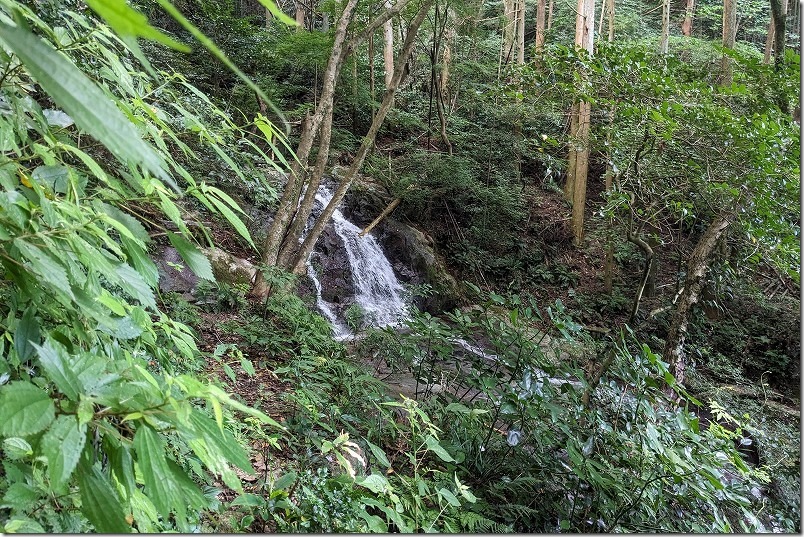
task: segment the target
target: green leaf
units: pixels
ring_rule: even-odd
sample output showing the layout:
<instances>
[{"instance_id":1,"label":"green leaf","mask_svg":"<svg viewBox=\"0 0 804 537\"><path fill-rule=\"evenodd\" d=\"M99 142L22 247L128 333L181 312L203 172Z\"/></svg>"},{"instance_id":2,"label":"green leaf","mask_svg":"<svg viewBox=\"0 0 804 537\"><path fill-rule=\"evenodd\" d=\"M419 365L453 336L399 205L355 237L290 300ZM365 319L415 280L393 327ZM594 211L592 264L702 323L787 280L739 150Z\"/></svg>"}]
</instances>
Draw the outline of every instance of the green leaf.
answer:
<instances>
[{"instance_id":1,"label":"green leaf","mask_svg":"<svg viewBox=\"0 0 804 537\"><path fill-rule=\"evenodd\" d=\"M171 38L156 28L150 25L146 16L128 6L124 0L87 0L87 4L99 15L121 36L141 37L155 41L174 49L186 53L192 51L189 47Z\"/></svg>"},{"instance_id":2,"label":"green leaf","mask_svg":"<svg viewBox=\"0 0 804 537\"><path fill-rule=\"evenodd\" d=\"M34 504L39 498L39 494L35 488L25 483L15 482L10 485L3 496L0 506L26 512L30 511Z\"/></svg>"},{"instance_id":3,"label":"green leaf","mask_svg":"<svg viewBox=\"0 0 804 537\"><path fill-rule=\"evenodd\" d=\"M153 310L157 309L153 291L137 271L127 264L121 262L115 269L116 275L120 278L117 282L126 292L136 299L145 307Z\"/></svg>"},{"instance_id":4,"label":"green leaf","mask_svg":"<svg viewBox=\"0 0 804 537\"><path fill-rule=\"evenodd\" d=\"M79 461L86 439L86 425L78 423L74 416L63 415L58 417L43 437L41 446L43 455L48 459L48 473L53 489L59 489L62 484L66 483Z\"/></svg>"},{"instance_id":5,"label":"green leaf","mask_svg":"<svg viewBox=\"0 0 804 537\"><path fill-rule=\"evenodd\" d=\"M107 477L103 475L97 464L91 465L83 458L80 470L77 473L80 491L81 503L81 511L92 524L98 533L131 533L131 528L126 521L124 509L119 497Z\"/></svg>"},{"instance_id":6,"label":"green leaf","mask_svg":"<svg viewBox=\"0 0 804 537\"><path fill-rule=\"evenodd\" d=\"M11 51L17 55L31 74L49 95L75 122L78 126L103 144L124 164L134 163L140 165L178 190L165 171L165 163L159 154L142 139L134 126L96 84L85 75L67 58L53 49L51 45L25 29L0 22L0 37Z\"/></svg>"},{"instance_id":7,"label":"green leaf","mask_svg":"<svg viewBox=\"0 0 804 537\"><path fill-rule=\"evenodd\" d=\"M3 532L8 533L21 533L25 534L36 533L47 533L43 527L38 522L25 517L15 516L10 518L3 528Z\"/></svg>"},{"instance_id":8,"label":"green leaf","mask_svg":"<svg viewBox=\"0 0 804 537\"><path fill-rule=\"evenodd\" d=\"M147 254L143 248L134 241L125 236L121 236L121 241L128 256L128 261L150 287L155 288L159 279L159 275L158 270L155 264Z\"/></svg>"},{"instance_id":9,"label":"green leaf","mask_svg":"<svg viewBox=\"0 0 804 537\"><path fill-rule=\"evenodd\" d=\"M282 490L290 488L296 480L297 476L296 472L291 471L283 475L274 481L272 485L271 490Z\"/></svg>"},{"instance_id":10,"label":"green leaf","mask_svg":"<svg viewBox=\"0 0 804 537\"><path fill-rule=\"evenodd\" d=\"M6 456L14 460L27 458L33 454L32 446L23 438L15 437L4 439L2 448Z\"/></svg>"},{"instance_id":11,"label":"green leaf","mask_svg":"<svg viewBox=\"0 0 804 537\"><path fill-rule=\"evenodd\" d=\"M189 268L200 278L214 282L215 278L209 261L205 255L194 245L180 235L168 231L168 237L172 245L178 252Z\"/></svg>"},{"instance_id":12,"label":"green leaf","mask_svg":"<svg viewBox=\"0 0 804 537\"><path fill-rule=\"evenodd\" d=\"M137 240L144 244L150 242L150 237L140 221L116 207L107 203L101 202L95 202L98 209L111 218L115 222L119 223L122 226L114 226L120 231L121 229L125 230L130 234L132 238Z\"/></svg>"},{"instance_id":13,"label":"green leaf","mask_svg":"<svg viewBox=\"0 0 804 537\"><path fill-rule=\"evenodd\" d=\"M14 381L0 388L0 415L3 419L0 423L0 436L8 437L17 436L26 436L43 430L55 419L55 405L46 392L29 382L23 381Z\"/></svg>"},{"instance_id":14,"label":"green leaf","mask_svg":"<svg viewBox=\"0 0 804 537\"><path fill-rule=\"evenodd\" d=\"M258 0L276 19L285 24L289 26L296 26L298 25L294 19L290 17L286 14L271 0Z\"/></svg>"},{"instance_id":15,"label":"green leaf","mask_svg":"<svg viewBox=\"0 0 804 537\"><path fill-rule=\"evenodd\" d=\"M252 247L256 248L245 225L239 217L222 201L212 194L207 197L223 215L227 220L235 229Z\"/></svg>"},{"instance_id":16,"label":"green leaf","mask_svg":"<svg viewBox=\"0 0 804 537\"><path fill-rule=\"evenodd\" d=\"M376 494L380 494L391 488L387 478L379 474L373 473L364 477L359 477L355 479L355 483L368 489Z\"/></svg>"},{"instance_id":17,"label":"green leaf","mask_svg":"<svg viewBox=\"0 0 804 537\"><path fill-rule=\"evenodd\" d=\"M388 469L391 465L386 455L382 449L378 446L366 440L367 445L376 459L378 460L379 464Z\"/></svg>"},{"instance_id":18,"label":"green leaf","mask_svg":"<svg viewBox=\"0 0 804 537\"><path fill-rule=\"evenodd\" d=\"M425 439L426 444L429 450L436 454L442 461L447 462L455 462L454 458L442 447L437 439L433 435L428 435Z\"/></svg>"},{"instance_id":19,"label":"green leaf","mask_svg":"<svg viewBox=\"0 0 804 537\"><path fill-rule=\"evenodd\" d=\"M460 507L460 503L456 496L452 492L444 488L442 488L437 490L438 495L447 501L451 506L456 507Z\"/></svg>"},{"instance_id":20,"label":"green leaf","mask_svg":"<svg viewBox=\"0 0 804 537\"><path fill-rule=\"evenodd\" d=\"M22 318L15 331L14 336L14 344L18 358L22 361L28 360L33 354L34 349L32 345L40 341L40 334L39 325L34 315L36 309L30 306L24 313Z\"/></svg>"},{"instance_id":21,"label":"green leaf","mask_svg":"<svg viewBox=\"0 0 804 537\"><path fill-rule=\"evenodd\" d=\"M32 269L38 275L41 282L46 283L56 290L66 293L72 299L74 299L67 273L63 266L57 261L47 252L19 238L15 238L14 244L30 263Z\"/></svg>"},{"instance_id":22,"label":"green leaf","mask_svg":"<svg viewBox=\"0 0 804 537\"><path fill-rule=\"evenodd\" d=\"M229 504L231 506L260 507L265 505L266 501L263 497L250 493L246 493L241 495L236 498Z\"/></svg>"},{"instance_id":23,"label":"green leaf","mask_svg":"<svg viewBox=\"0 0 804 537\"><path fill-rule=\"evenodd\" d=\"M65 348L61 344L48 338L42 346L34 344L39 356L39 361L49 378L63 394L73 401L77 400L82 387L81 383L72 368L71 360Z\"/></svg>"},{"instance_id":24,"label":"green leaf","mask_svg":"<svg viewBox=\"0 0 804 537\"><path fill-rule=\"evenodd\" d=\"M193 409L189 421L194 430L209 447L213 447L217 453L244 471L253 474L255 473L245 450L227 430L222 431L216 424L215 421L209 418L199 410Z\"/></svg>"},{"instance_id":25,"label":"green leaf","mask_svg":"<svg viewBox=\"0 0 804 537\"><path fill-rule=\"evenodd\" d=\"M173 497L174 491L172 485L171 473L166 460L162 442L158 435L150 426L142 425L137 430L134 437L134 445L137 456L137 463L142 474L146 489L146 494L163 517L168 518L173 504ZM181 498L175 499L180 502L184 500Z\"/></svg>"}]
</instances>

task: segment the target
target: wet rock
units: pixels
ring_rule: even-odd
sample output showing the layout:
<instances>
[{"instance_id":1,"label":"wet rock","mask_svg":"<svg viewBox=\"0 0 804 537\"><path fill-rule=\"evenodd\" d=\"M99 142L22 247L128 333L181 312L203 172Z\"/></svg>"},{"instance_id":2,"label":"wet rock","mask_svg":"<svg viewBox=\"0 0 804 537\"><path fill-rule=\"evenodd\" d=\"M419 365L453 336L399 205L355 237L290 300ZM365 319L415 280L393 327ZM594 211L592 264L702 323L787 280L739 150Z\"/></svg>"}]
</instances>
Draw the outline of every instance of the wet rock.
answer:
<instances>
[{"instance_id":1,"label":"wet rock","mask_svg":"<svg viewBox=\"0 0 804 537\"><path fill-rule=\"evenodd\" d=\"M251 284L256 274L256 268L250 261L236 257L217 247L214 247L203 250L209 260L214 274L217 281L230 284Z\"/></svg>"},{"instance_id":2,"label":"wet rock","mask_svg":"<svg viewBox=\"0 0 804 537\"><path fill-rule=\"evenodd\" d=\"M164 247L157 251L154 257L154 261L157 267L159 275L159 288L161 292L176 292L182 294L188 294L193 292L199 282L199 278L188 268L176 249L168 246Z\"/></svg>"},{"instance_id":3,"label":"wet rock","mask_svg":"<svg viewBox=\"0 0 804 537\"><path fill-rule=\"evenodd\" d=\"M355 291L349 260L340 238L337 234L331 222L324 229L321 236L311 257L311 262L319 277L322 289L322 298L335 306L345 304L348 297L354 297Z\"/></svg>"}]
</instances>

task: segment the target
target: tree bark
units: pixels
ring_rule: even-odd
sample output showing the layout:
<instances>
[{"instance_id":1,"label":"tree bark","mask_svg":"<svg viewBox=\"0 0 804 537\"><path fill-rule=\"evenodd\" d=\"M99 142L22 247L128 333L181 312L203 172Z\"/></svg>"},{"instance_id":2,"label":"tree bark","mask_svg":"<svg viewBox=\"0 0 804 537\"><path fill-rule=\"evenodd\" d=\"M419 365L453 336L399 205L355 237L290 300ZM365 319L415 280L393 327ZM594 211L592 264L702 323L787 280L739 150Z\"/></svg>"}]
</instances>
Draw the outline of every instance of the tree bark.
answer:
<instances>
[{"instance_id":1,"label":"tree bark","mask_svg":"<svg viewBox=\"0 0 804 537\"><path fill-rule=\"evenodd\" d=\"M517 56L516 61L518 65L523 65L525 61L525 39L524 35L525 31L525 0L518 0L517 5L517 25L516 29L517 37Z\"/></svg>"},{"instance_id":2,"label":"tree bark","mask_svg":"<svg viewBox=\"0 0 804 537\"><path fill-rule=\"evenodd\" d=\"M784 51L786 35L786 21L788 4L788 0L771 0L771 26L768 33L768 42L765 53L766 63L770 63L769 60L770 53L769 44L773 42L775 65L778 70L780 68L784 57Z\"/></svg>"},{"instance_id":3,"label":"tree bark","mask_svg":"<svg viewBox=\"0 0 804 537\"><path fill-rule=\"evenodd\" d=\"M686 362L683 348L688 328L689 315L693 305L697 302L703 287L713 252L721 236L734 220L736 216L736 210L728 213L717 215L702 235L693 251L687 264L687 274L683 290L679 296L663 349L663 358L669 365L669 371L675 377L677 384L684 384L685 378ZM668 388L667 393L672 397L672 390Z\"/></svg>"},{"instance_id":4,"label":"tree bark","mask_svg":"<svg viewBox=\"0 0 804 537\"><path fill-rule=\"evenodd\" d=\"M590 151L589 142L591 114L591 103L580 101L573 106L570 137L572 142L568 158L568 164L567 185L565 185L565 195L572 203L572 226L575 246L581 246L583 239L584 214L586 195L586 186ZM587 50L591 56L594 45L594 0L578 0L575 34L575 47ZM585 74L581 71L580 75L581 84L586 80Z\"/></svg>"},{"instance_id":5,"label":"tree bark","mask_svg":"<svg viewBox=\"0 0 804 537\"><path fill-rule=\"evenodd\" d=\"M662 25L659 49L659 54L667 54L669 46L670 20L670 0L662 0Z\"/></svg>"},{"instance_id":6,"label":"tree bark","mask_svg":"<svg viewBox=\"0 0 804 537\"><path fill-rule=\"evenodd\" d=\"M546 0L538 0L536 15L536 25L535 48L537 53L542 52L545 44L546 34L546 27L545 29L546 21Z\"/></svg>"},{"instance_id":7,"label":"tree bark","mask_svg":"<svg viewBox=\"0 0 804 537\"><path fill-rule=\"evenodd\" d=\"M395 198L370 224L359 233L359 236L362 237L371 232L376 225L377 225L397 207L401 201L401 198Z\"/></svg>"},{"instance_id":8,"label":"tree bark","mask_svg":"<svg viewBox=\"0 0 804 537\"><path fill-rule=\"evenodd\" d=\"M394 95L404 74L404 69L414 47L417 33L427 14L434 0L424 0L421 5L417 14L409 26L405 41L397 61L391 85L386 91L383 101L368 132L364 138L354 160L341 181L331 200L325 208L304 240L293 260L292 264L286 265L297 274L304 274L306 262L312 252L314 246L327 223L331 218L334 211L349 189L357 172L361 167L393 102Z\"/></svg>"},{"instance_id":9,"label":"tree bark","mask_svg":"<svg viewBox=\"0 0 804 537\"><path fill-rule=\"evenodd\" d=\"M297 24L296 31L299 32L305 29L306 10L304 4L297 0L295 2L296 11L295 9L295 20Z\"/></svg>"},{"instance_id":10,"label":"tree bark","mask_svg":"<svg viewBox=\"0 0 804 537\"><path fill-rule=\"evenodd\" d=\"M352 19L358 0L349 0L337 24L333 48L325 71L321 97L313 116L306 119L303 125L300 141L296 151L296 159L291 164L290 172L275 216L262 247L262 263L266 265L276 265L281 246L298 203L301 188L306 178L306 168L312 146L323 121L333 104L337 80L345 55L345 46L348 26ZM255 296L265 296L268 292L259 270L252 293Z\"/></svg>"},{"instance_id":11,"label":"tree bark","mask_svg":"<svg viewBox=\"0 0 804 537\"><path fill-rule=\"evenodd\" d=\"M687 0L685 11L685 17L681 29L684 36L688 37L692 36L693 20L695 4L695 0Z\"/></svg>"},{"instance_id":12,"label":"tree bark","mask_svg":"<svg viewBox=\"0 0 804 537\"><path fill-rule=\"evenodd\" d=\"M385 84L385 88L388 89L393 78L394 64L394 59L393 48L394 44L393 25L392 19L390 19L383 24L383 37L384 35L383 49ZM385 0L385 5L386 9L391 7L389 0Z\"/></svg>"},{"instance_id":13,"label":"tree bark","mask_svg":"<svg viewBox=\"0 0 804 537\"><path fill-rule=\"evenodd\" d=\"M723 0L723 7L722 42L723 47L729 49L733 49L735 45L736 29L736 0ZM730 57L724 54L721 65L721 85L728 86L733 83L732 61Z\"/></svg>"}]
</instances>

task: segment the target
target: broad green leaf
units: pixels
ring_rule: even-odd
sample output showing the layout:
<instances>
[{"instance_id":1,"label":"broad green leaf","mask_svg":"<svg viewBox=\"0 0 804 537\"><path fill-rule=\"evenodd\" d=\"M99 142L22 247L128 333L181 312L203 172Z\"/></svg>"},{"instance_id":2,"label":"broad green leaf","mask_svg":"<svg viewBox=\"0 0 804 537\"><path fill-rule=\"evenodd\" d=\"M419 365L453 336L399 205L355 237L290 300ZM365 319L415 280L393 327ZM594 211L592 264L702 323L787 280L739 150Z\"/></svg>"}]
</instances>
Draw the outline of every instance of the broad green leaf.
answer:
<instances>
[{"instance_id":1,"label":"broad green leaf","mask_svg":"<svg viewBox=\"0 0 804 537\"><path fill-rule=\"evenodd\" d=\"M52 486L56 489L60 488L62 484L66 483L79 461L86 439L86 425L80 425L74 416L64 415L58 417L42 438L41 448L43 455L48 459L48 473Z\"/></svg>"},{"instance_id":2,"label":"broad green leaf","mask_svg":"<svg viewBox=\"0 0 804 537\"><path fill-rule=\"evenodd\" d=\"M127 264L119 263L115 270L116 274L120 279L116 281L126 292L136 299L146 308L154 310L157 308L153 291L137 271Z\"/></svg>"},{"instance_id":3,"label":"broad green leaf","mask_svg":"<svg viewBox=\"0 0 804 537\"><path fill-rule=\"evenodd\" d=\"M81 511L92 524L98 533L131 533L131 527L126 521L124 508L117 493L113 488L108 478L100 470L97 463L92 466L83 458L80 470L76 474L78 479L81 501Z\"/></svg>"},{"instance_id":4,"label":"broad green leaf","mask_svg":"<svg viewBox=\"0 0 804 537\"><path fill-rule=\"evenodd\" d=\"M447 501L451 506L456 507L460 507L460 503L456 496L452 492L444 488L442 488L437 490L438 495Z\"/></svg>"},{"instance_id":5,"label":"broad green leaf","mask_svg":"<svg viewBox=\"0 0 804 537\"><path fill-rule=\"evenodd\" d=\"M376 494L380 494L391 488L387 478L379 474L373 473L364 477L358 477L355 479L355 483L368 489Z\"/></svg>"},{"instance_id":6,"label":"broad green leaf","mask_svg":"<svg viewBox=\"0 0 804 537\"><path fill-rule=\"evenodd\" d=\"M62 194L68 192L69 182L69 169L63 166L39 166L32 171L31 178L40 184L45 185L50 191Z\"/></svg>"},{"instance_id":7,"label":"broad green leaf","mask_svg":"<svg viewBox=\"0 0 804 537\"><path fill-rule=\"evenodd\" d=\"M233 500L229 505L232 506L260 507L265 505L266 501L263 497L250 493L246 493L242 494Z\"/></svg>"},{"instance_id":8,"label":"broad green leaf","mask_svg":"<svg viewBox=\"0 0 804 537\"><path fill-rule=\"evenodd\" d=\"M297 473L292 471L281 476L274 481L272 485L272 490L280 490L289 489L297 479Z\"/></svg>"},{"instance_id":9,"label":"broad green leaf","mask_svg":"<svg viewBox=\"0 0 804 537\"><path fill-rule=\"evenodd\" d=\"M20 238L16 238L13 243L28 260L34 272L38 275L41 282L50 285L53 289L66 293L71 299L75 298L71 288L67 273L63 266L57 261L47 252L31 244Z\"/></svg>"},{"instance_id":10,"label":"broad green leaf","mask_svg":"<svg viewBox=\"0 0 804 537\"><path fill-rule=\"evenodd\" d=\"M429 450L436 454L439 458L445 462L455 462L454 458L442 447L437 439L433 435L429 435L425 438L425 442Z\"/></svg>"},{"instance_id":11,"label":"broad green leaf","mask_svg":"<svg viewBox=\"0 0 804 537\"><path fill-rule=\"evenodd\" d=\"M33 505L39 498L39 494L35 488L25 483L17 482L11 484L5 492L0 503L0 507L12 508L24 512L29 512Z\"/></svg>"},{"instance_id":12,"label":"broad green leaf","mask_svg":"<svg viewBox=\"0 0 804 537\"><path fill-rule=\"evenodd\" d=\"M12 459L21 459L26 458L32 455L33 451L31 446L25 439L17 437L12 437L4 440L2 446L5 455Z\"/></svg>"},{"instance_id":13,"label":"broad green leaf","mask_svg":"<svg viewBox=\"0 0 804 537\"><path fill-rule=\"evenodd\" d=\"M40 334L39 325L35 315L35 308L29 306L24 313L22 318L15 331L14 336L14 346L17 352L18 358L22 361L28 360L33 354L34 349L33 344L40 342Z\"/></svg>"},{"instance_id":14,"label":"broad green leaf","mask_svg":"<svg viewBox=\"0 0 804 537\"><path fill-rule=\"evenodd\" d=\"M0 423L0 436L8 437L17 436L26 436L44 430L53 420L55 416L55 406L47 393L30 382L22 381L15 381L0 387L0 415L3 419Z\"/></svg>"},{"instance_id":15,"label":"broad green leaf","mask_svg":"<svg viewBox=\"0 0 804 537\"><path fill-rule=\"evenodd\" d=\"M222 431L217 426L214 420L210 419L199 410L193 409L189 421L195 432L209 447L214 448L214 452L221 456L246 472L253 474L255 473L252 467L247 454L243 448L227 430Z\"/></svg>"},{"instance_id":16,"label":"broad green leaf","mask_svg":"<svg viewBox=\"0 0 804 537\"><path fill-rule=\"evenodd\" d=\"M155 41L174 49L186 53L192 51L189 47L173 39L149 24L146 16L128 6L125 0L86 0L88 5L106 21L112 29L123 37L141 37Z\"/></svg>"},{"instance_id":17,"label":"broad green leaf","mask_svg":"<svg viewBox=\"0 0 804 537\"><path fill-rule=\"evenodd\" d=\"M205 255L194 245L180 235L168 231L168 239L194 274L200 278L214 282L215 278L209 261Z\"/></svg>"},{"instance_id":18,"label":"broad green leaf","mask_svg":"<svg viewBox=\"0 0 804 537\"><path fill-rule=\"evenodd\" d=\"M222 201L213 195L208 196L208 198L223 215L227 220L235 229L252 247L256 249L256 247L253 242L247 228L240 218Z\"/></svg>"},{"instance_id":19,"label":"broad green leaf","mask_svg":"<svg viewBox=\"0 0 804 537\"><path fill-rule=\"evenodd\" d=\"M159 275L158 270L155 264L143 249L134 241L125 236L121 236L121 241L128 257L127 262L141 275L144 280L150 287L155 288L159 279Z\"/></svg>"},{"instance_id":20,"label":"broad green leaf","mask_svg":"<svg viewBox=\"0 0 804 537\"><path fill-rule=\"evenodd\" d=\"M96 202L96 206L104 213L116 222L122 225L122 229L127 230L133 238L144 244L150 242L150 237L140 221L116 207L107 203L101 202ZM120 231L121 227L115 226Z\"/></svg>"},{"instance_id":21,"label":"broad green leaf","mask_svg":"<svg viewBox=\"0 0 804 537\"><path fill-rule=\"evenodd\" d=\"M6 523L3 528L3 532L8 533L20 533L24 534L41 533L47 533L43 527L37 522L28 518L17 516L13 516Z\"/></svg>"},{"instance_id":22,"label":"broad green leaf","mask_svg":"<svg viewBox=\"0 0 804 537\"><path fill-rule=\"evenodd\" d=\"M138 465L146 487L146 493L162 516L167 519L173 506L173 496L177 491L173 490L171 473L165 455L163 444L157 433L149 426L142 424L137 430L134 437L134 447L136 451ZM181 503L183 498L174 498Z\"/></svg>"},{"instance_id":23,"label":"broad green leaf","mask_svg":"<svg viewBox=\"0 0 804 537\"><path fill-rule=\"evenodd\" d=\"M39 356L39 361L49 378L63 394L73 401L77 400L82 387L80 382L76 374L72 368L72 361L66 350L62 345L55 341L48 339L42 346L34 344Z\"/></svg>"},{"instance_id":24,"label":"broad green leaf","mask_svg":"<svg viewBox=\"0 0 804 537\"><path fill-rule=\"evenodd\" d=\"M374 456L383 467L389 468L391 465L386 455L382 449L378 446L367 440L365 441Z\"/></svg>"},{"instance_id":25,"label":"broad green leaf","mask_svg":"<svg viewBox=\"0 0 804 537\"><path fill-rule=\"evenodd\" d=\"M78 126L102 143L124 164L134 163L140 165L178 190L165 171L165 163L159 154L142 139L134 126L96 84L85 75L68 59L46 42L25 29L0 22L0 37L11 51L15 53L37 81L58 106L70 115Z\"/></svg>"}]
</instances>

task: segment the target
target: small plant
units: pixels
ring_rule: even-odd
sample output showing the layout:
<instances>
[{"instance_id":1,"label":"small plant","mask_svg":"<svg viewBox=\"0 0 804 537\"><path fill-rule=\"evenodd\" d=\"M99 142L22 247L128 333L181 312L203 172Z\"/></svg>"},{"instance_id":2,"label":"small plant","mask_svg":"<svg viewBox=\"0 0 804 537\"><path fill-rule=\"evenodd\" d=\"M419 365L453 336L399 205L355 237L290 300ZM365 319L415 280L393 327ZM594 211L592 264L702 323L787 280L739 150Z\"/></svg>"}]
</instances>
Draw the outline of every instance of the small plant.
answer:
<instances>
[{"instance_id":1,"label":"small plant","mask_svg":"<svg viewBox=\"0 0 804 537\"><path fill-rule=\"evenodd\" d=\"M212 283L204 280L197 285L196 294L198 298L198 304L202 307L216 313L235 310L239 311L245 309L248 304L246 296L249 290L249 284L231 284L224 282Z\"/></svg>"},{"instance_id":2,"label":"small plant","mask_svg":"<svg viewBox=\"0 0 804 537\"><path fill-rule=\"evenodd\" d=\"M344 314L345 321L352 332L356 332L363 327L366 320L366 311L358 304L351 304L346 310Z\"/></svg>"},{"instance_id":3,"label":"small plant","mask_svg":"<svg viewBox=\"0 0 804 537\"><path fill-rule=\"evenodd\" d=\"M162 299L164 304L172 319L176 321L195 328L200 324L201 320L199 313L199 308L185 299L181 294L174 292L168 292L163 295Z\"/></svg>"}]
</instances>

